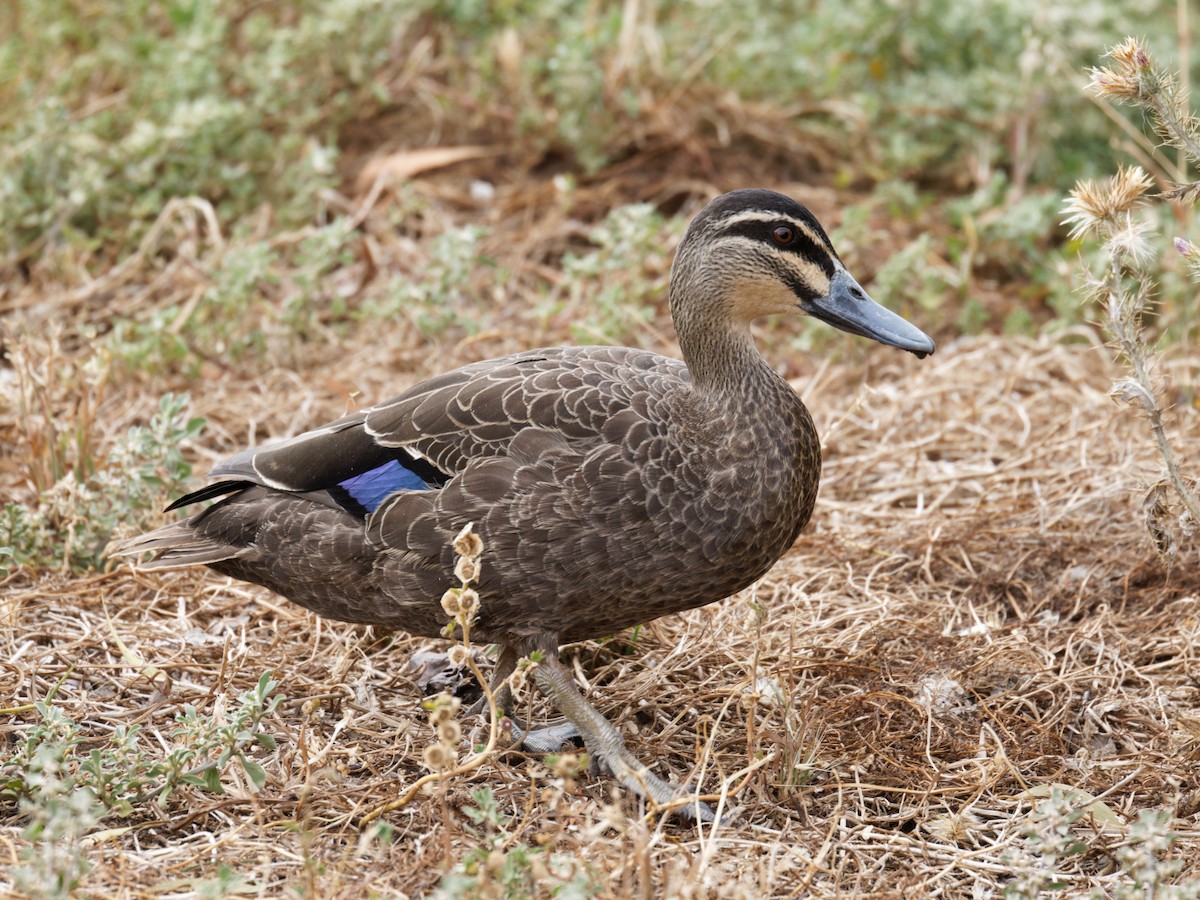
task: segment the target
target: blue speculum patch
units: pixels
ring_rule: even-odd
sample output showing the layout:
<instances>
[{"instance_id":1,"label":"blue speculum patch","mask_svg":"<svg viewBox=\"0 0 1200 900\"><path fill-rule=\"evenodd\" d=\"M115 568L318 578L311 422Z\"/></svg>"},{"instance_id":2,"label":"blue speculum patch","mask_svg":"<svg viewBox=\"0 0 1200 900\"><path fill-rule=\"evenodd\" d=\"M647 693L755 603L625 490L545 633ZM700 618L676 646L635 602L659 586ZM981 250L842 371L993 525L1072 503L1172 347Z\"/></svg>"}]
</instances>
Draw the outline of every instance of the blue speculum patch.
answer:
<instances>
[{"instance_id":1,"label":"blue speculum patch","mask_svg":"<svg viewBox=\"0 0 1200 900\"><path fill-rule=\"evenodd\" d=\"M424 479L395 460L391 460L382 465L340 482L339 486L344 489L350 496L368 512L373 512L386 497L399 490L424 490L432 487Z\"/></svg>"}]
</instances>

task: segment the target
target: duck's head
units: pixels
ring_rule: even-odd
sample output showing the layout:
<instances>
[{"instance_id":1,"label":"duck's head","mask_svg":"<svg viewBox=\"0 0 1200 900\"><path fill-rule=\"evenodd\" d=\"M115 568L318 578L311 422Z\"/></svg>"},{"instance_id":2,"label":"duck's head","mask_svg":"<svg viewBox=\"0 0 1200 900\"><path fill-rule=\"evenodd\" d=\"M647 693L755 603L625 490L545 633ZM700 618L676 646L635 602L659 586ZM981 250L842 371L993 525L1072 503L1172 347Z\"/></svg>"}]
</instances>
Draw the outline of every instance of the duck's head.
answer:
<instances>
[{"instance_id":1,"label":"duck's head","mask_svg":"<svg viewBox=\"0 0 1200 900\"><path fill-rule=\"evenodd\" d=\"M934 341L919 329L870 298L843 265L825 231L809 210L785 195L762 189L743 189L724 194L711 201L694 219L681 242L672 270L671 287L672 312L678 326L701 316L712 317L718 310L695 310L695 304L720 303L719 314L734 326L745 326L758 317L789 312L811 315L839 329L909 351L922 358L935 351Z\"/></svg>"}]
</instances>

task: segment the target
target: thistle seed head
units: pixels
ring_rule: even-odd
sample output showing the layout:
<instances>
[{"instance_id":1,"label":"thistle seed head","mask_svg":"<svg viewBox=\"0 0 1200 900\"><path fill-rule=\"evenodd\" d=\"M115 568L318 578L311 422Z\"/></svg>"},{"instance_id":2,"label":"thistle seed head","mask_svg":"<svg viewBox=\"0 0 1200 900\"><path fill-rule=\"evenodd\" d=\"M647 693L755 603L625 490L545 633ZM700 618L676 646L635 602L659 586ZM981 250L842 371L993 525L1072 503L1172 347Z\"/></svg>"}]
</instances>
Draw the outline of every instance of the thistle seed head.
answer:
<instances>
[{"instance_id":1,"label":"thistle seed head","mask_svg":"<svg viewBox=\"0 0 1200 900\"><path fill-rule=\"evenodd\" d=\"M1070 236L1076 239L1098 230L1103 226L1113 229L1119 225L1118 218L1134 209L1143 201L1145 193L1152 187L1152 179L1140 166L1120 167L1116 174L1107 179L1081 181L1071 193L1065 206L1066 216L1062 223L1071 226Z\"/></svg>"},{"instance_id":2,"label":"thistle seed head","mask_svg":"<svg viewBox=\"0 0 1200 900\"><path fill-rule=\"evenodd\" d=\"M1112 230L1108 238L1107 246L1114 255L1138 266L1146 264L1153 252L1150 242L1146 239L1152 230L1152 223L1145 221L1139 221L1127 216L1122 216L1118 223Z\"/></svg>"},{"instance_id":3,"label":"thistle seed head","mask_svg":"<svg viewBox=\"0 0 1200 900\"><path fill-rule=\"evenodd\" d=\"M1151 57L1136 38L1131 37L1114 47L1105 55L1113 61L1112 67L1094 67L1089 70L1090 79L1088 88L1097 96L1118 102L1131 103L1143 100L1157 88Z\"/></svg>"}]
</instances>

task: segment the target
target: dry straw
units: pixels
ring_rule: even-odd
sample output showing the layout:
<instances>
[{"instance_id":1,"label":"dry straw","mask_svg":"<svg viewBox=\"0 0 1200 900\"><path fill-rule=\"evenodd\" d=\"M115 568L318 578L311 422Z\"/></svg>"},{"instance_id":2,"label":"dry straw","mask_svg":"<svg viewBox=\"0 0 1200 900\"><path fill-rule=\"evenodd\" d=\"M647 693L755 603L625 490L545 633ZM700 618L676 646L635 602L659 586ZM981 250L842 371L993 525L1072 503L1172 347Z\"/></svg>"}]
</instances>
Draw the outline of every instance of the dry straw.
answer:
<instances>
[{"instance_id":1,"label":"dry straw","mask_svg":"<svg viewBox=\"0 0 1200 900\"><path fill-rule=\"evenodd\" d=\"M420 641L319 620L265 592L199 572L138 576L128 571L12 582L3 591L3 730L13 742L30 726L30 704L50 694L96 746L118 725L141 724L145 754L167 744L183 703L203 709L251 688L264 668L276 673L288 698L264 723L278 745L255 756L268 776L263 790L227 777L224 795L186 789L86 840L90 896L182 895L214 881L225 865L250 889L276 895L299 885L320 896L428 892L480 839L464 812L485 785L506 819L499 853L536 847L542 893L591 866L599 896L765 896L906 893L963 896L996 893L1022 872L1036 881L1047 785L1068 785L1080 814L1067 827L1084 849L1059 861L1057 877L1072 892L1111 891L1124 877L1116 858L1141 810L1163 810L1180 839L1163 855L1183 864L1177 879L1200 878L1200 793L1194 780L1200 743L1200 582L1195 565L1164 570L1140 524L1133 496L1157 463L1101 387L1112 374L1105 349L1092 345L988 338L960 341L920 364L877 352L866 369L833 364L799 386L813 408L826 443L825 479L815 519L792 552L754 588L727 602L566 652L591 699L624 729L632 750L671 780L698 779L707 792L738 791L732 820L695 830L648 820L604 778L579 777L522 754L476 754L435 704L436 724L402 665ZM6 869L19 862L24 842L13 818L1 852ZM472 767L426 756L432 741L479 761ZM364 831L362 822L407 792L409 801ZM170 673L170 682L146 677L134 659ZM1180 440L1200 440L1194 417L1182 420Z\"/></svg>"}]
</instances>

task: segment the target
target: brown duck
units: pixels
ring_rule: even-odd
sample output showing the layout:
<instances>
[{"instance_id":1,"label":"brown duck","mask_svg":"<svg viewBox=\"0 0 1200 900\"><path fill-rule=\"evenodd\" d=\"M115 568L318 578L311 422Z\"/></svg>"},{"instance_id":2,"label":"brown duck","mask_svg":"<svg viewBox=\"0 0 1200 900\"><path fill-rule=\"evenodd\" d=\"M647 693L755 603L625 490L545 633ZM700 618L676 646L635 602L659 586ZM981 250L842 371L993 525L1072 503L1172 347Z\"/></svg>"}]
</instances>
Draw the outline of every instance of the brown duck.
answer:
<instances>
[{"instance_id":1,"label":"brown duck","mask_svg":"<svg viewBox=\"0 0 1200 900\"><path fill-rule=\"evenodd\" d=\"M220 497L220 503L119 547L119 554L155 553L144 569L205 565L223 574L265 586L323 616L344 621L385 625L426 637L439 637L448 621L439 599L455 582L452 540L470 522L487 547L478 587L482 603L471 634L501 647L493 682L499 688L520 658L541 651L534 681L580 732L589 751L628 788L663 805L682 793L653 774L627 750L618 731L585 699L558 658L559 644L603 636L659 616L719 601L760 578L795 540L812 513L821 471L820 443L809 413L793 389L758 355L749 324L762 316L790 312L811 315L840 329L925 356L935 347L926 334L871 300L843 266L822 226L804 206L767 190L738 190L712 200L689 226L671 269L670 304L683 361L636 349L596 346L536 350L464 366L416 385L397 397L288 440L246 450L218 465L210 475L222 480L177 500L170 509Z\"/></svg>"}]
</instances>

